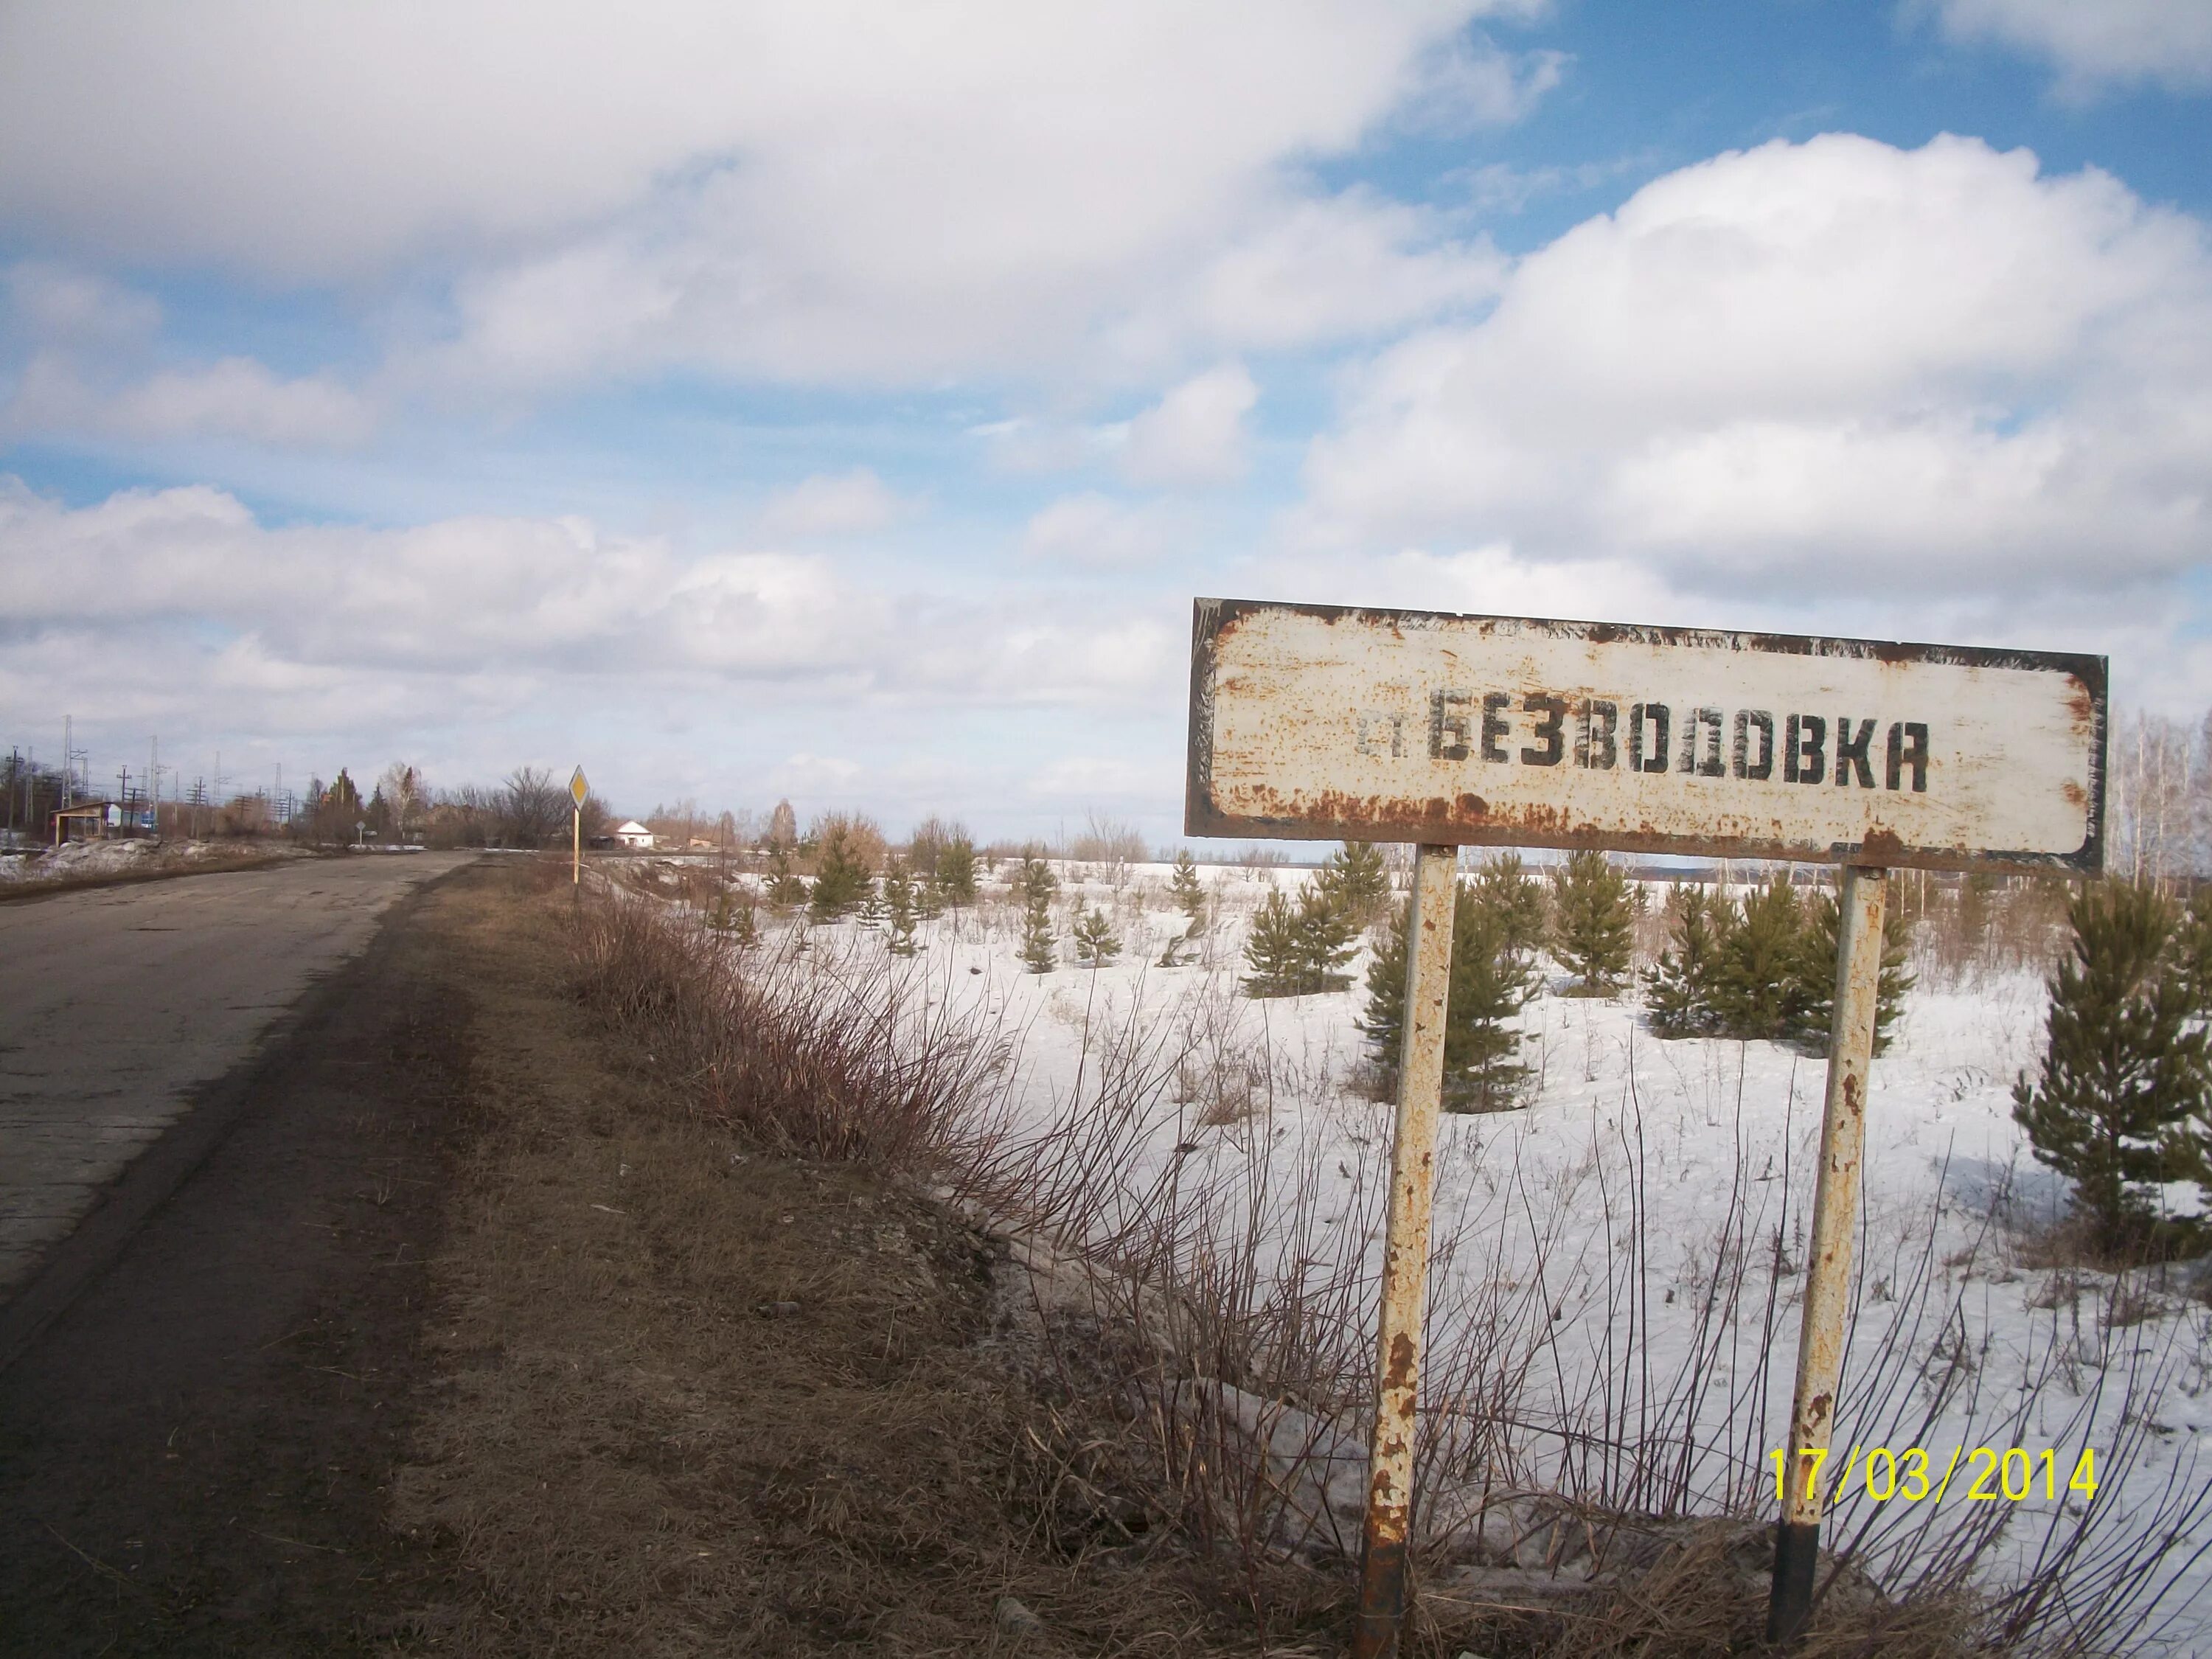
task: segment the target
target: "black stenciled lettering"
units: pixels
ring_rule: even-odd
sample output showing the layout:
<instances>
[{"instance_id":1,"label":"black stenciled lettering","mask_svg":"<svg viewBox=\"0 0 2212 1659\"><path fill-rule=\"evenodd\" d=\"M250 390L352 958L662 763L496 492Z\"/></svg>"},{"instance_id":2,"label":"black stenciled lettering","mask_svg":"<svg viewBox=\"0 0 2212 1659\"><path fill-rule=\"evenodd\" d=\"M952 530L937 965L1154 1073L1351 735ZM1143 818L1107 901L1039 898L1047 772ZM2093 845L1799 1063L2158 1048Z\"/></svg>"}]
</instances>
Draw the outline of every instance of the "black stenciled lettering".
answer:
<instances>
[{"instance_id":1,"label":"black stenciled lettering","mask_svg":"<svg viewBox=\"0 0 2212 1659\"><path fill-rule=\"evenodd\" d=\"M1740 779L1764 781L1771 778L1774 766L1775 729L1772 714L1764 710L1741 710L1736 713L1734 728L1734 775ZM1759 735L1757 759L1751 757L1751 734L1755 731Z\"/></svg>"},{"instance_id":2,"label":"black stenciled lettering","mask_svg":"<svg viewBox=\"0 0 2212 1659\"><path fill-rule=\"evenodd\" d=\"M1724 716L1722 709L1700 707L1690 712L1683 729L1676 769L1686 775L1723 776L1725 770L1722 748ZM1702 737L1704 753L1699 755Z\"/></svg>"},{"instance_id":3,"label":"black stenciled lettering","mask_svg":"<svg viewBox=\"0 0 2212 1659\"><path fill-rule=\"evenodd\" d=\"M1455 714L1449 712L1454 706L1463 709L1470 700L1470 693L1463 690L1448 689L1431 694L1429 751L1431 758L1462 761L1468 757L1470 729L1469 716L1464 712Z\"/></svg>"},{"instance_id":4,"label":"black stenciled lettering","mask_svg":"<svg viewBox=\"0 0 2212 1659\"><path fill-rule=\"evenodd\" d=\"M1668 753L1671 717L1668 705L1638 703L1632 706L1629 716L1630 770L1643 773L1665 773L1668 767ZM1647 725L1652 729L1651 739L1647 746L1645 738Z\"/></svg>"},{"instance_id":5,"label":"black stenciled lettering","mask_svg":"<svg viewBox=\"0 0 2212 1659\"><path fill-rule=\"evenodd\" d=\"M1860 720L1855 738L1852 734L1852 722L1850 717L1840 717L1836 726L1834 783L1838 787L1850 787L1855 771L1859 787L1870 789L1875 787L1868 756L1876 722L1870 719Z\"/></svg>"},{"instance_id":6,"label":"black stenciled lettering","mask_svg":"<svg viewBox=\"0 0 2212 1659\"><path fill-rule=\"evenodd\" d=\"M1578 732L1576 745L1576 764L1585 769L1613 769L1618 759L1616 738L1619 714L1617 704L1607 700L1585 699L1581 705Z\"/></svg>"},{"instance_id":7,"label":"black stenciled lettering","mask_svg":"<svg viewBox=\"0 0 2212 1659\"><path fill-rule=\"evenodd\" d=\"M1493 692L1483 696L1480 730L1480 756L1485 762L1510 763L1510 757L1502 745L1510 729L1510 723L1504 716L1513 700L1509 693Z\"/></svg>"},{"instance_id":8,"label":"black stenciled lettering","mask_svg":"<svg viewBox=\"0 0 2212 1659\"><path fill-rule=\"evenodd\" d=\"M1790 714L1785 721L1784 762L1785 781L1818 784L1825 780L1826 721L1820 716Z\"/></svg>"},{"instance_id":9,"label":"black stenciled lettering","mask_svg":"<svg viewBox=\"0 0 2212 1659\"><path fill-rule=\"evenodd\" d=\"M1565 719L1568 707L1565 699L1547 694L1531 694L1522 698L1522 711L1542 715L1530 733L1537 741L1537 746L1523 747L1519 753L1522 764L1546 767L1559 764L1565 754Z\"/></svg>"},{"instance_id":10,"label":"black stenciled lettering","mask_svg":"<svg viewBox=\"0 0 2212 1659\"><path fill-rule=\"evenodd\" d=\"M1361 755L1382 755L1380 731L1386 728L1389 735L1388 752L1393 758L1403 757L1405 718L1402 714L1366 711L1356 716L1355 750Z\"/></svg>"},{"instance_id":11,"label":"black stenciled lettering","mask_svg":"<svg viewBox=\"0 0 2212 1659\"><path fill-rule=\"evenodd\" d=\"M1911 791L1915 793L1925 793L1929 756L1929 728L1923 722L1893 722L1888 728L1887 744L1886 787L1890 790L1899 790L1903 769L1910 765L1912 774Z\"/></svg>"}]
</instances>

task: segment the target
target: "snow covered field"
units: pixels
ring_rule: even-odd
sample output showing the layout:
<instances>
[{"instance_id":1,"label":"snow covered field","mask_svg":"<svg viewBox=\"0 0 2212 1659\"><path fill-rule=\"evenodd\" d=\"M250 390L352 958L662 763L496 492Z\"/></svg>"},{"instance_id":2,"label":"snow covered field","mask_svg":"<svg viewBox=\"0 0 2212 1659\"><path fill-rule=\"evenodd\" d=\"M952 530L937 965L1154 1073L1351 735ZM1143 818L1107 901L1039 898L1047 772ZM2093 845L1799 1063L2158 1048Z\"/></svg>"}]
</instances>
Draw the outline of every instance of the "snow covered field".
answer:
<instances>
[{"instance_id":1,"label":"snow covered field","mask_svg":"<svg viewBox=\"0 0 2212 1659\"><path fill-rule=\"evenodd\" d=\"M2130 1284L2033 1261L2022 1229L2062 1212L2064 1186L2033 1163L2010 1115L2012 1079L2039 1054L2045 996L2039 972L2018 969L1915 989L1873 1078L1855 1319L1835 1453L1848 1467L1829 1537L1856 1536L1879 1571L1937 1561L1968 1532L1984 1538L1981 1571L1997 1581L2049 1574L2068 1552L2075 1571L2146 1556L2145 1540L2180 1533L2144 1584L2178 1652L2212 1638L2212 1306L2182 1278ZM1531 1083L1522 1110L1443 1121L1426 1406L1449 1420L1457 1390L1512 1390L1527 1471L1602 1498L1650 1498L1655 1446L1697 1508L1772 1515L1773 1453L1786 1424L1825 1063L1777 1043L1653 1037L1635 1000L1567 997L1558 973L1520 1018ZM1174 1175L1236 1188L1262 1161L1284 1209L1266 1247L1278 1271L1317 1273L1375 1258L1391 1111L1365 1081L1364 948L1348 989L1259 1002L1235 994L1243 924L1272 882L1295 890L1307 871L1207 870L1218 915L1198 965L1153 966L1183 921L1168 903L1164 866L1133 866L1114 880L1064 864L1055 921L1064 951L1077 903L1111 914L1125 949L1114 965L1030 975L1020 963L1018 910L1001 901L922 925L919 956L899 963L861 923L815 930L817 959L842 971L915 973L932 995L987 1010L1020 1036L1008 1102L1030 1128L1083 1121L1136 1032L1156 1034L1147 1118L1127 1135L1121 1177L1133 1195ZM2075 1486L2093 1449L2094 1498ZM1929 1460L1919 1501L1914 1448Z\"/></svg>"}]
</instances>

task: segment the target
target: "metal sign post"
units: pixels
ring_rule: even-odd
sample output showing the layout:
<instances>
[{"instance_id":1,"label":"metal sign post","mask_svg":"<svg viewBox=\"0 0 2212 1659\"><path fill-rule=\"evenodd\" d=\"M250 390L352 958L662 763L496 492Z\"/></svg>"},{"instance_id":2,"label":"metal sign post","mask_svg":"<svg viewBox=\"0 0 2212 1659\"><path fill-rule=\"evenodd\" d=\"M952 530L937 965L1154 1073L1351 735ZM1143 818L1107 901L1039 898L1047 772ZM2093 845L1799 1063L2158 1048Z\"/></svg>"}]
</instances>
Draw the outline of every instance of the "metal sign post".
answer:
<instances>
[{"instance_id":1,"label":"metal sign post","mask_svg":"<svg viewBox=\"0 0 2212 1659\"><path fill-rule=\"evenodd\" d=\"M1416 857L1407 955L1407 981L1378 1332L1376 1423L1370 1449L1369 1500L1364 1525L1358 1612L1353 1645L1354 1659L1379 1659L1393 1650L1406 1608L1419 1363L1432 1200L1434 1148L1440 1106L1455 902L1456 846L1422 845Z\"/></svg>"},{"instance_id":2,"label":"metal sign post","mask_svg":"<svg viewBox=\"0 0 2212 1659\"><path fill-rule=\"evenodd\" d=\"M588 794L588 785L580 764L573 773L569 788L574 806L572 845L572 887L580 890L580 818L581 808Z\"/></svg>"},{"instance_id":3,"label":"metal sign post","mask_svg":"<svg viewBox=\"0 0 2212 1659\"><path fill-rule=\"evenodd\" d=\"M1846 866L1839 896L1838 958L1828 1066L1788 1449L1784 1468L1790 1474L1775 1546L1767 1640L1785 1644L1798 1638L1808 1616L1814 1584L1822 1504L1820 1473L1832 1436L1841 1373L1864 1136L1866 1096L1876 1026L1884 935L1886 870Z\"/></svg>"},{"instance_id":4,"label":"metal sign post","mask_svg":"<svg viewBox=\"0 0 2212 1659\"><path fill-rule=\"evenodd\" d=\"M1423 1300L1450 954L1454 849L1460 845L1595 848L1844 866L1834 1026L1788 1466L1798 1470L1778 1534L1771 1626L1778 1640L1801 1632L1816 1586L1820 1459L1834 1430L1881 960L1886 869L2100 871L2103 860L2106 664L2098 657L1946 646L1202 599L1194 604L1186 831L1195 836L1413 842L1420 845L1379 1330L1376 1407L1355 1653L1376 1659L1395 1650L1404 1616Z\"/></svg>"}]
</instances>

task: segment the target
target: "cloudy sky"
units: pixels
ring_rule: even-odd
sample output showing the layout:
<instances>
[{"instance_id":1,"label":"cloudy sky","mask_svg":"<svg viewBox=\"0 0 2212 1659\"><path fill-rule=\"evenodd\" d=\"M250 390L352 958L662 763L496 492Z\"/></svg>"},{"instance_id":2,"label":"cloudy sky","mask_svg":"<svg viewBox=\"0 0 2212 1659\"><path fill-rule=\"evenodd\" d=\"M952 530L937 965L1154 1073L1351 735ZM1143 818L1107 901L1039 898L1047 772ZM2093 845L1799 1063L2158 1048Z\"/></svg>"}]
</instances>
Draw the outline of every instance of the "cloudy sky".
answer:
<instances>
[{"instance_id":1,"label":"cloudy sky","mask_svg":"<svg viewBox=\"0 0 2212 1659\"><path fill-rule=\"evenodd\" d=\"M0 742L58 753L67 713L102 776L145 752L246 785L413 758L440 784L580 761L617 805L863 806L896 829L933 809L1013 836L1111 813L1165 839L1178 823L1189 599L1206 593L1990 642L2110 653L2120 702L2181 714L2212 702L2212 5L2206 0L1313 0L766 6L427 0L340 6L277 0L0 0Z\"/></svg>"}]
</instances>

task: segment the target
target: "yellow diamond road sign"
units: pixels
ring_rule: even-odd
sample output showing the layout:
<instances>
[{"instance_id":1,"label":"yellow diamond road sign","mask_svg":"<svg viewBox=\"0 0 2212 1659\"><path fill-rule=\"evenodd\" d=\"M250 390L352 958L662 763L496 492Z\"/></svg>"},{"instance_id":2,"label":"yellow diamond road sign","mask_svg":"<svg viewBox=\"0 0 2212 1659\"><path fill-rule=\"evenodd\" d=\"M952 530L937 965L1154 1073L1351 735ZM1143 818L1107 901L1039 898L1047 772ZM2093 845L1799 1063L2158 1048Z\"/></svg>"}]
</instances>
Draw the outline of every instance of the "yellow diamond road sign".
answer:
<instances>
[{"instance_id":1,"label":"yellow diamond road sign","mask_svg":"<svg viewBox=\"0 0 2212 1659\"><path fill-rule=\"evenodd\" d=\"M588 793L588 784L580 765L574 771L569 785L569 793L579 809L583 805Z\"/></svg>"}]
</instances>

